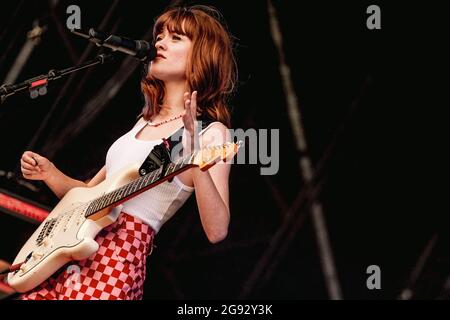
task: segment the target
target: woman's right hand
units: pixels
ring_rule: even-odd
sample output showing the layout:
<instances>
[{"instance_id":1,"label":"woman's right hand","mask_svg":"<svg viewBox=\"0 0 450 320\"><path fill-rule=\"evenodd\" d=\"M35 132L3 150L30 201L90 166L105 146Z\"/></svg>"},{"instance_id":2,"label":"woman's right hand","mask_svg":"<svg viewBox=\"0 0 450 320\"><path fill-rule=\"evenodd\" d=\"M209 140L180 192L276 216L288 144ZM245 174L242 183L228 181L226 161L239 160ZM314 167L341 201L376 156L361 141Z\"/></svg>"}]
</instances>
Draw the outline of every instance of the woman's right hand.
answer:
<instances>
[{"instance_id":1,"label":"woman's right hand","mask_svg":"<svg viewBox=\"0 0 450 320\"><path fill-rule=\"evenodd\" d=\"M22 156L21 160L21 170L24 178L31 180L45 180L49 178L53 164L47 158L43 157L36 153L30 151L26 151Z\"/></svg>"}]
</instances>

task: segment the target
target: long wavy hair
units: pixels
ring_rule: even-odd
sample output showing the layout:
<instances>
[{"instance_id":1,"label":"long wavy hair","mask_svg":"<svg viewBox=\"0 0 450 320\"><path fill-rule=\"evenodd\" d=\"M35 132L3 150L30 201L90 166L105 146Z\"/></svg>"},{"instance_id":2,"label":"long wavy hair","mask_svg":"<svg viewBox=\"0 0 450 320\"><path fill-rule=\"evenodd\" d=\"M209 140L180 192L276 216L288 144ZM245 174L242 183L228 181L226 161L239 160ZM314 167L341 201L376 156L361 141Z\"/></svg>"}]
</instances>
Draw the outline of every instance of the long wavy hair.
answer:
<instances>
[{"instance_id":1,"label":"long wavy hair","mask_svg":"<svg viewBox=\"0 0 450 320\"><path fill-rule=\"evenodd\" d=\"M220 13L214 7L199 5L194 6L169 8L156 19L153 30L153 40L166 28L170 32L176 33L187 36L192 42L192 48L186 70L186 77L189 91L198 91L197 102L199 116L224 123L229 129L231 125L231 116L228 107L228 103L235 89L237 78L237 66L233 51L233 41ZM141 88L145 99L145 103L142 113L145 120L150 120L152 116L158 114L164 99L165 93L164 83L146 73L141 82Z\"/></svg>"}]
</instances>

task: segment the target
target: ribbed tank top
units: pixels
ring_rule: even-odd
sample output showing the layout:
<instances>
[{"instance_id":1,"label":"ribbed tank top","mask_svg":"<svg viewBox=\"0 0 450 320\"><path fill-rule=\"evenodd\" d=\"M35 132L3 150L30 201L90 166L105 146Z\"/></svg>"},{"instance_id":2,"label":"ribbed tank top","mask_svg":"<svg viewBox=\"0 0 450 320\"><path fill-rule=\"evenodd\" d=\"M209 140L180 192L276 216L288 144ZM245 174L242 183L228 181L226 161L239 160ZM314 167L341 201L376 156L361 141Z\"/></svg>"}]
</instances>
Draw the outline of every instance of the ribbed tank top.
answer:
<instances>
[{"instance_id":1,"label":"ribbed tank top","mask_svg":"<svg viewBox=\"0 0 450 320\"><path fill-rule=\"evenodd\" d=\"M163 224L171 218L186 201L194 191L194 188L184 185L176 175L171 182L166 181L123 203L122 211L139 218L152 227L157 234ZM143 163L147 156L157 144L162 143L162 139L154 140L141 140L136 138L137 133L143 129L148 123L142 122L114 142L108 150L106 158L106 176L107 178L116 172L128 166L138 163ZM213 123L200 132L200 135L209 128ZM177 129L172 134L179 130Z\"/></svg>"}]
</instances>

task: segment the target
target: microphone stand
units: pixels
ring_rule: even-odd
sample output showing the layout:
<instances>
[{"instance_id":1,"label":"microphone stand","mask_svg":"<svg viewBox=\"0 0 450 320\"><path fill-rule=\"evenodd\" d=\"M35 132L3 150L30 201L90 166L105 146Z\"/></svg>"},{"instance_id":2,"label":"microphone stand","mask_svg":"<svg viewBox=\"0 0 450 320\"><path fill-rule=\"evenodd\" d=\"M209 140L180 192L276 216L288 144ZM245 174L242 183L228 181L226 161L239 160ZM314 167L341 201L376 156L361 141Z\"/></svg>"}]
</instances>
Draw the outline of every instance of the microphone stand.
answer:
<instances>
[{"instance_id":1,"label":"microphone stand","mask_svg":"<svg viewBox=\"0 0 450 320\"><path fill-rule=\"evenodd\" d=\"M45 95L47 92L47 86L50 81L54 81L74 72L90 67L100 64L104 64L113 61L114 57L113 53L109 53L107 54L100 54L95 58L77 66L72 67L60 70L51 70L46 74L35 77L24 81L20 83L11 85L5 84L0 87L0 104L4 103L6 98L17 93L28 89L30 92L30 97L34 99L41 95Z\"/></svg>"}]
</instances>

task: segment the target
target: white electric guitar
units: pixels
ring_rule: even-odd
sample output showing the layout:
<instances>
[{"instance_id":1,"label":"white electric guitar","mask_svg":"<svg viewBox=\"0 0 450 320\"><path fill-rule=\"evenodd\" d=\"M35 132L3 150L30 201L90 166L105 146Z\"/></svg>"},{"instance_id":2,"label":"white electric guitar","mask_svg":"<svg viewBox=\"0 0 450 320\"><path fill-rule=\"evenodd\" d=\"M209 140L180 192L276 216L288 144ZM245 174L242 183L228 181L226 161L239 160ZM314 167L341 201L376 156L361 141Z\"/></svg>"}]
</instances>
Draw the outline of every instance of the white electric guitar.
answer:
<instances>
[{"instance_id":1,"label":"white electric guitar","mask_svg":"<svg viewBox=\"0 0 450 320\"><path fill-rule=\"evenodd\" d=\"M8 274L8 284L18 292L26 292L36 287L71 260L82 260L87 258L97 251L99 247L98 243L94 240L96 236L102 229L116 221L120 212L120 204L192 167L197 166L204 171L208 169L220 160L229 161L237 152L242 142L234 143L228 143L218 146L205 147L175 162L144 175L140 176L138 171L141 164L136 164L118 172L94 187L90 188L77 187L72 189L66 194L33 234L20 251L13 263L12 271Z\"/></svg>"}]
</instances>

